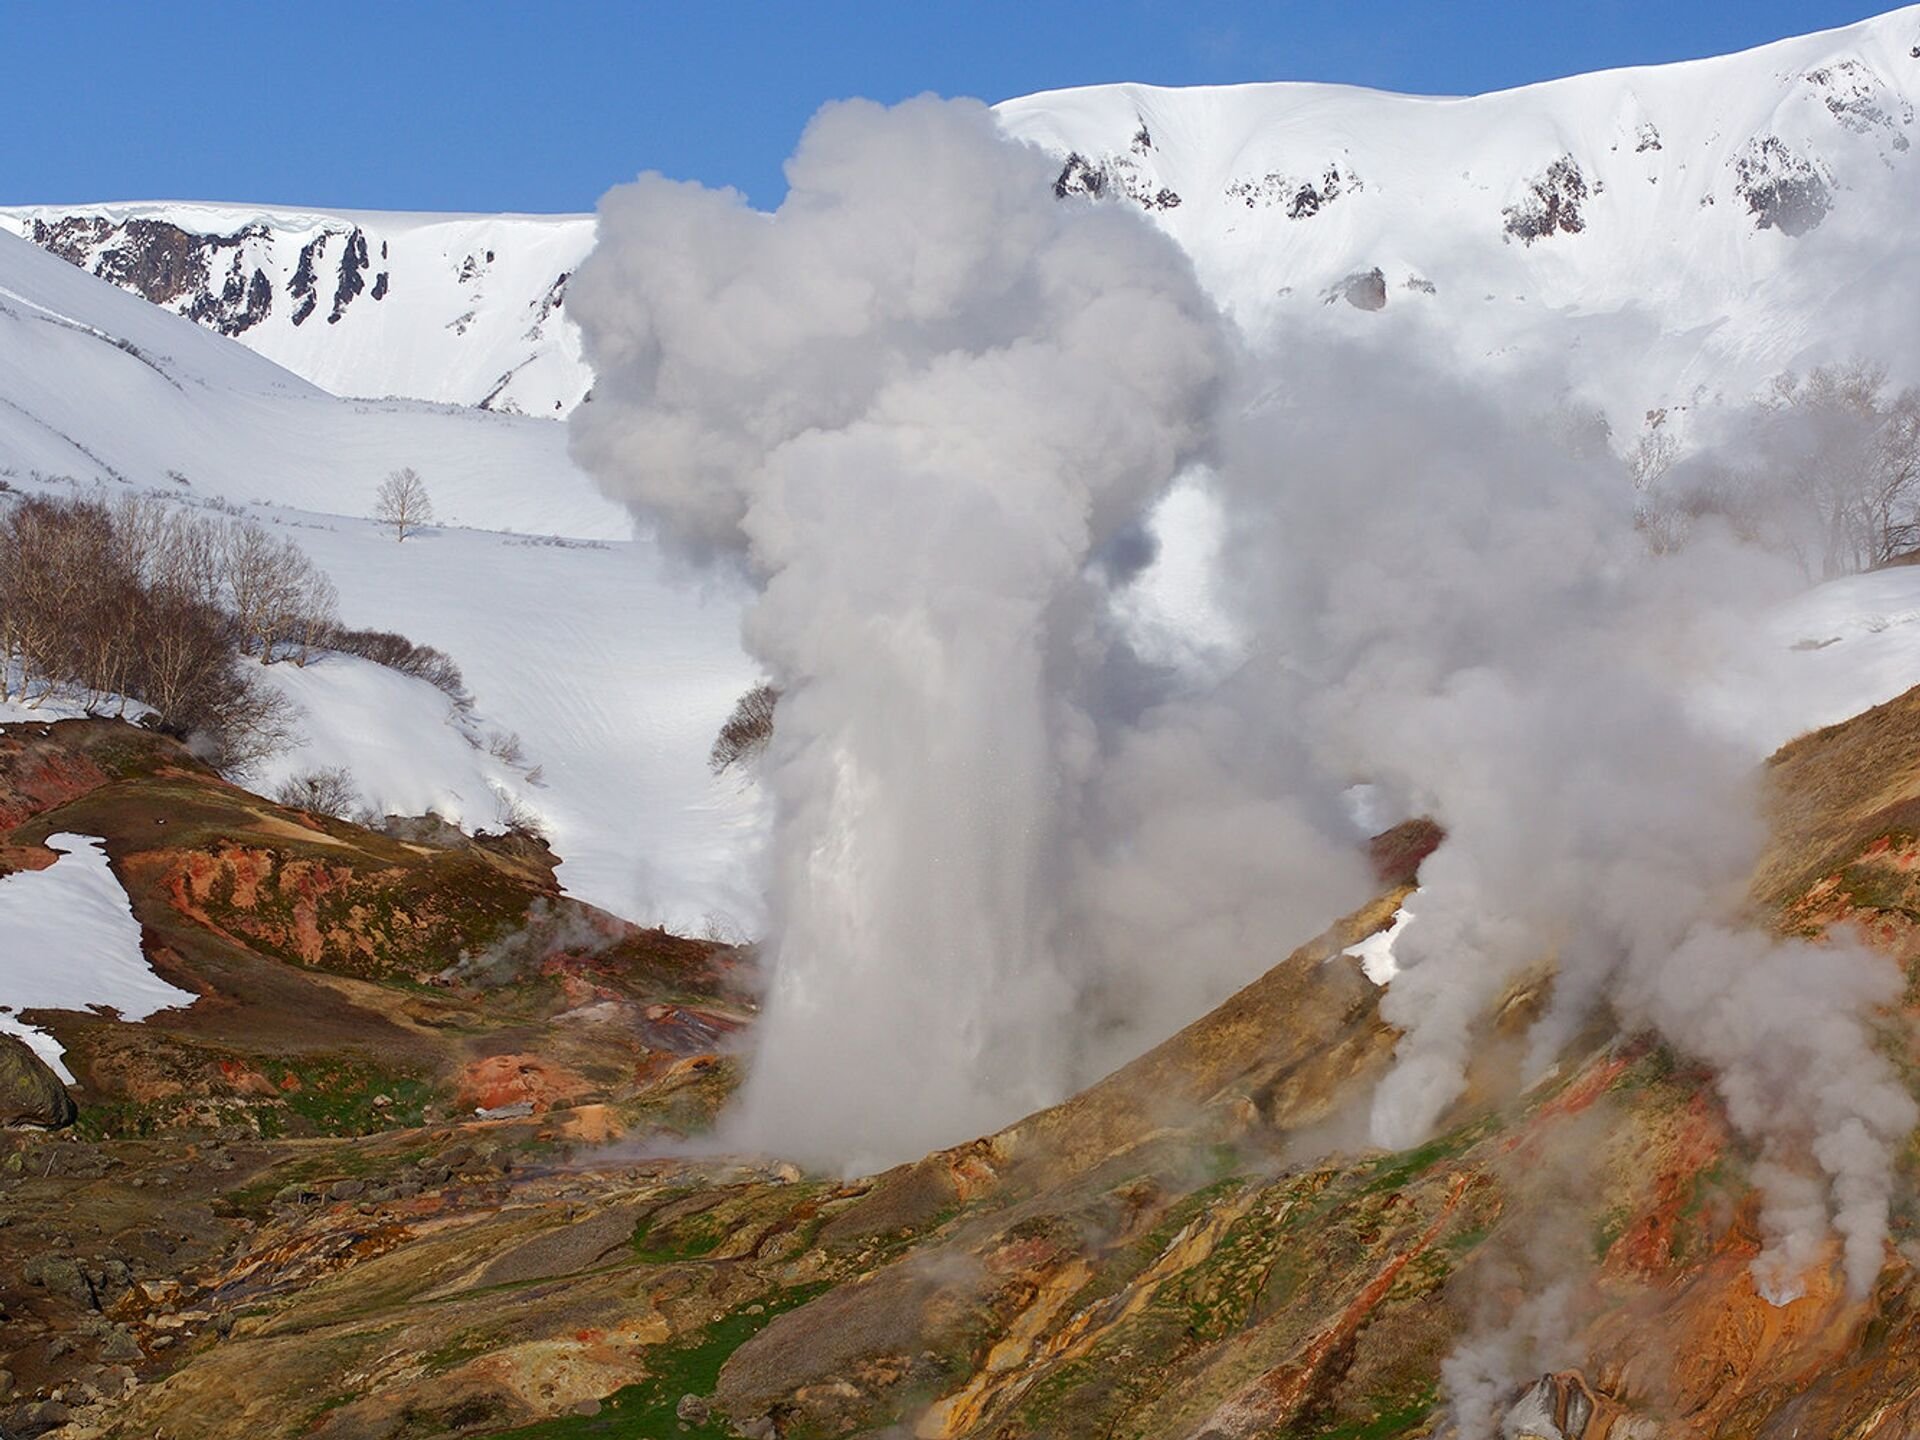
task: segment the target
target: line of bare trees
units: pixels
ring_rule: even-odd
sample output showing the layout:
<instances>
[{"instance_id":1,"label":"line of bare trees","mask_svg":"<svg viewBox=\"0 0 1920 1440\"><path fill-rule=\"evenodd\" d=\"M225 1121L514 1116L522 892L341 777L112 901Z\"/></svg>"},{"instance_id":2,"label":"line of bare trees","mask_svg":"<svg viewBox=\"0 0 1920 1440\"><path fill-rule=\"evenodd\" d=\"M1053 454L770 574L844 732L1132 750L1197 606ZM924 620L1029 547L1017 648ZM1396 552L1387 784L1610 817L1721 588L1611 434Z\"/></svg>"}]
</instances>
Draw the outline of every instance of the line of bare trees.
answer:
<instances>
[{"instance_id":1,"label":"line of bare trees","mask_svg":"<svg viewBox=\"0 0 1920 1440\"><path fill-rule=\"evenodd\" d=\"M1678 550L1698 524L1709 519L1728 526L1739 538L1793 555L1809 578L1828 579L1912 558L1920 548L1920 389L1891 390L1884 366L1857 361L1777 377L1759 403L1727 420L1728 430L1708 453L1684 459L1673 433L1661 423L1652 424L1628 459L1641 496L1640 521L1656 551Z\"/></svg>"},{"instance_id":2,"label":"line of bare trees","mask_svg":"<svg viewBox=\"0 0 1920 1440\"><path fill-rule=\"evenodd\" d=\"M182 512L151 496L128 496L117 502L18 497L0 515L0 697L34 707L57 695L93 713L124 714L131 701L152 709L162 727L190 740L221 770L239 771L287 744L292 732L290 707L280 695L246 675L241 657L250 653L266 661L291 651L299 657L333 615L333 588L296 546L275 540L256 524Z\"/></svg>"},{"instance_id":3,"label":"line of bare trees","mask_svg":"<svg viewBox=\"0 0 1920 1440\"><path fill-rule=\"evenodd\" d=\"M220 770L237 773L291 742L292 710L279 692L252 679L249 662L306 664L318 650L341 650L425 679L464 703L462 676L448 656L391 632L347 629L338 624L336 587L297 544L246 518L196 513L152 495L134 494L116 500L5 496L0 507L0 699L36 707L55 696L93 713L125 714L131 701L151 710L159 727L193 741Z\"/></svg>"}]
</instances>

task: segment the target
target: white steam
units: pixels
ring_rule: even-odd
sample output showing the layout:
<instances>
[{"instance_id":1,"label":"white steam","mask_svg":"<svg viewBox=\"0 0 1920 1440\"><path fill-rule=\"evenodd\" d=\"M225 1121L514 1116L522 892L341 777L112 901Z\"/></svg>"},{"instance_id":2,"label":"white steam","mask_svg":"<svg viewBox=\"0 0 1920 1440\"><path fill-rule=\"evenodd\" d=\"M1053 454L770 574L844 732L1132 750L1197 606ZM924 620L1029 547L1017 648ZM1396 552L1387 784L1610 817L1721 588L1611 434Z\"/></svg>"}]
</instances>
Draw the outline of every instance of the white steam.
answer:
<instances>
[{"instance_id":1,"label":"white steam","mask_svg":"<svg viewBox=\"0 0 1920 1440\"><path fill-rule=\"evenodd\" d=\"M1422 1141L1465 1087L1480 1024L1507 985L1547 959L1555 963L1554 1004L1532 1037L1536 1074L1599 1004L1714 1067L1732 1121L1767 1154L1769 1246L1755 1272L1768 1293L1783 1296L1836 1224L1854 1292L1867 1289L1881 1266L1895 1150L1916 1122L1915 1106L1873 1043L1871 1012L1898 996L1898 969L1854 942L1781 943L1747 921L1744 890L1762 839L1754 758L1700 724L1688 699L1726 629L1800 583L1796 564L1740 546L1705 525L1681 554L1653 557L1634 525L1631 491L1612 456L1573 453L1553 439L1549 394L1487 398L1383 355L1322 353L1266 367L1267 400L1229 428L1218 482L1231 539L1221 561L1233 608L1267 678L1263 710L1299 734L1322 770L1360 776L1446 827L1449 839L1421 869L1420 922L1402 935L1382 1013L1406 1033L1372 1108L1374 1140L1393 1149ZM1811 1206L1778 1180L1788 1172L1822 1177Z\"/></svg>"},{"instance_id":2,"label":"white steam","mask_svg":"<svg viewBox=\"0 0 1920 1440\"><path fill-rule=\"evenodd\" d=\"M774 804L769 1000L735 1138L830 1164L902 1159L1014 1118L1184 1023L1370 892L1347 802L1356 780L1398 815L1432 814L1450 837L1423 869L1418 923L1401 935L1384 1010L1405 1036L1372 1110L1375 1139L1396 1148L1424 1139L1466 1087L1480 1021L1516 976L1555 962L1554 1004L1533 1039L1538 1068L1602 1005L1714 1067L1733 1122L1764 1149L1769 1241L1758 1278L1781 1295L1837 1225L1856 1292L1879 1271L1895 1148L1916 1117L1868 1029L1897 982L1892 968L1855 944L1778 944L1743 921L1744 884L1760 842L1752 761L1694 719L1688 690L1722 634L1799 577L1702 522L1679 555L1650 556L1622 464L1553 414L1558 391L1494 396L1434 374L1399 352L1248 355L1233 344L1177 251L1127 206L1052 196L1054 163L1001 137L983 106L922 99L890 110L857 102L825 109L803 137L779 212L755 214L735 195L646 177L603 202L599 245L568 293L598 383L574 418L576 454L610 492L689 553L743 568L760 586L745 639L784 694L763 777ZM1114 600L1146 559L1141 516L1198 459L1220 517L1214 596L1238 648L1181 672L1150 665L1121 642Z\"/></svg>"},{"instance_id":3,"label":"white steam","mask_svg":"<svg viewBox=\"0 0 1920 1440\"><path fill-rule=\"evenodd\" d=\"M1205 439L1225 353L1220 323L1176 248L1118 208L1057 205L1044 156L1000 137L985 106L920 99L889 110L857 101L821 111L788 167L790 194L776 215L754 213L736 196L644 176L602 203L599 246L568 294L598 380L576 423L576 453L604 486L687 547L740 559L762 588L746 622L746 641L784 693L765 775L775 804L770 993L759 1051L742 1105L746 1139L816 1159L867 1163L912 1156L1059 1097L1070 1074L1079 984L1061 941L1068 824L1097 744L1092 721L1076 700L1096 656L1097 566Z\"/></svg>"}]
</instances>

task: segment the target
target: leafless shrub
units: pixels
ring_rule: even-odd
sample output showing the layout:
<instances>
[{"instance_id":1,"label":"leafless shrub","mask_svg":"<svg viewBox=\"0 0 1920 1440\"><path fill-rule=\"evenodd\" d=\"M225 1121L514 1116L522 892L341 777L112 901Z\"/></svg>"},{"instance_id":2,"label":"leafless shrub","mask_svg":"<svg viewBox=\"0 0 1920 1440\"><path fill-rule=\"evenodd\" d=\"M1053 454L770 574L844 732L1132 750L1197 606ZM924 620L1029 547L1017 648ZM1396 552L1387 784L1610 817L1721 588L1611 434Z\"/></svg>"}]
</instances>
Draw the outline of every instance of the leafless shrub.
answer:
<instances>
[{"instance_id":1,"label":"leafless shrub","mask_svg":"<svg viewBox=\"0 0 1920 1440\"><path fill-rule=\"evenodd\" d=\"M403 635L386 631L349 629L333 626L319 643L326 648L359 656L394 670L426 680L459 702L468 698L459 666L448 656L434 647L416 644Z\"/></svg>"},{"instance_id":2,"label":"leafless shrub","mask_svg":"<svg viewBox=\"0 0 1920 1440\"><path fill-rule=\"evenodd\" d=\"M350 771L345 766L313 769L287 777L276 789L272 797L279 804L288 808L345 819L364 811L365 807Z\"/></svg>"},{"instance_id":3,"label":"leafless shrub","mask_svg":"<svg viewBox=\"0 0 1920 1440\"><path fill-rule=\"evenodd\" d=\"M710 767L715 774L723 773L734 765L749 762L764 751L771 739L779 692L773 685L762 683L743 694L717 736L710 753Z\"/></svg>"},{"instance_id":4,"label":"leafless shrub","mask_svg":"<svg viewBox=\"0 0 1920 1440\"><path fill-rule=\"evenodd\" d=\"M496 824L503 833L546 839L545 825L539 813L513 793L503 787L496 787L494 791Z\"/></svg>"},{"instance_id":5,"label":"leafless shrub","mask_svg":"<svg viewBox=\"0 0 1920 1440\"><path fill-rule=\"evenodd\" d=\"M524 746L518 733L495 730L488 733L486 748L491 755L509 765L520 765L524 760Z\"/></svg>"}]
</instances>

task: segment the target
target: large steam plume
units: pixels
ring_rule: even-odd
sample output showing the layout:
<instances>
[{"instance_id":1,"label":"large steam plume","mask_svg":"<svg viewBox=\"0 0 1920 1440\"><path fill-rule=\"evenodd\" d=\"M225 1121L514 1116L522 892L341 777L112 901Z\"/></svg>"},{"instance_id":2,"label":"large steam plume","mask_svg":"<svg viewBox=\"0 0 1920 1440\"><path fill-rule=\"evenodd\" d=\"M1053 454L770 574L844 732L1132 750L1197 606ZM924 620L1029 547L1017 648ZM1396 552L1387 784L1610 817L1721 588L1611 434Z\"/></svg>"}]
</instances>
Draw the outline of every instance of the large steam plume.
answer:
<instances>
[{"instance_id":1,"label":"large steam plume","mask_svg":"<svg viewBox=\"0 0 1920 1440\"><path fill-rule=\"evenodd\" d=\"M603 202L599 245L569 291L598 384L574 420L576 453L607 489L690 554L744 568L760 584L745 639L784 694L764 778L774 804L769 999L737 1138L831 1164L901 1159L1008 1120L1174 1029L1365 896L1369 884L1339 797L1355 781L1446 826L1384 1006L1405 1037L1372 1111L1375 1139L1396 1148L1424 1138L1463 1091L1481 1017L1516 975L1555 962L1554 1005L1534 1036L1536 1071L1601 1007L1714 1065L1732 1119L1764 1149L1770 1243L1759 1278L1780 1295L1837 1224L1856 1291L1879 1271L1895 1147L1916 1119L1867 1028L1896 983L1890 968L1853 943L1778 944L1743 922L1743 884L1759 845L1752 757L1702 726L1688 693L1717 636L1798 577L1704 525L1680 555L1649 555L1620 463L1552 415L1561 387L1477 389L1381 349L1253 356L1232 342L1177 251L1126 206L1052 196L1053 163L1000 137L983 106L921 99L890 110L857 102L825 109L803 137L779 212L756 214L735 195L646 177ZM1214 577L1233 652L1182 677L1138 662L1119 637L1110 599L1142 565L1141 515L1197 459L1224 521Z\"/></svg>"},{"instance_id":2,"label":"large steam plume","mask_svg":"<svg viewBox=\"0 0 1920 1440\"><path fill-rule=\"evenodd\" d=\"M1091 722L1075 700L1088 662L1100 562L1205 439L1226 352L1218 319L1174 246L1117 208L1057 205L1046 159L1001 137L984 105L919 99L890 110L858 101L822 110L787 168L791 193L775 215L752 212L737 195L643 176L602 203L599 246L569 291L598 379L576 425L576 453L604 486L685 546L743 563L762 587L746 623L746 641L784 693L765 776L775 804L770 951L773 987L743 1112L752 1139L815 1159L875 1162L916 1154L1058 1097L1069 1073L1076 984L1061 944L1064 826L1095 748Z\"/></svg>"}]
</instances>

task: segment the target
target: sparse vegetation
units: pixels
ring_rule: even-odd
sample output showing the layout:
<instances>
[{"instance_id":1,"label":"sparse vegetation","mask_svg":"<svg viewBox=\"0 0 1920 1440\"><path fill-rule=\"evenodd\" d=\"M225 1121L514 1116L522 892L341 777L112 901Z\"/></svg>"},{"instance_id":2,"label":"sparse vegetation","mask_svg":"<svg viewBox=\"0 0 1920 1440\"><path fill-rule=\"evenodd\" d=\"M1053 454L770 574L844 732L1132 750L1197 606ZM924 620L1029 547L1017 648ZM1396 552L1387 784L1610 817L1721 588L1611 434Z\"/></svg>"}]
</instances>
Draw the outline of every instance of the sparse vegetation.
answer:
<instances>
[{"instance_id":1,"label":"sparse vegetation","mask_svg":"<svg viewBox=\"0 0 1920 1440\"><path fill-rule=\"evenodd\" d=\"M720 774L738 764L749 762L765 751L772 738L774 718L780 693L773 685L762 683L743 694L717 736L710 754L710 765L715 774Z\"/></svg>"},{"instance_id":2,"label":"sparse vegetation","mask_svg":"<svg viewBox=\"0 0 1920 1440\"><path fill-rule=\"evenodd\" d=\"M328 629L318 643L324 648L365 658L392 670L426 680L460 703L469 700L459 666L445 653L431 646L417 644L396 632L334 626Z\"/></svg>"},{"instance_id":3,"label":"sparse vegetation","mask_svg":"<svg viewBox=\"0 0 1920 1440\"><path fill-rule=\"evenodd\" d=\"M494 793L496 822L502 833L544 840L546 833L544 823L538 812L512 792L502 786L496 786Z\"/></svg>"},{"instance_id":4,"label":"sparse vegetation","mask_svg":"<svg viewBox=\"0 0 1920 1440\"><path fill-rule=\"evenodd\" d=\"M1643 496L1639 522L1656 552L1679 550L1704 521L1724 524L1743 540L1792 555L1809 578L1828 579L1904 560L1920 551L1920 387L1890 392L1885 367L1862 361L1777 377L1759 405L1734 419L1734 444L1721 450L1748 458L1685 461L1658 411L1628 458L1634 483Z\"/></svg>"},{"instance_id":5,"label":"sparse vegetation","mask_svg":"<svg viewBox=\"0 0 1920 1440\"><path fill-rule=\"evenodd\" d=\"M345 767L322 767L286 777L271 796L278 803L289 808L346 819L356 814L362 807L361 797L350 770Z\"/></svg>"}]
</instances>

